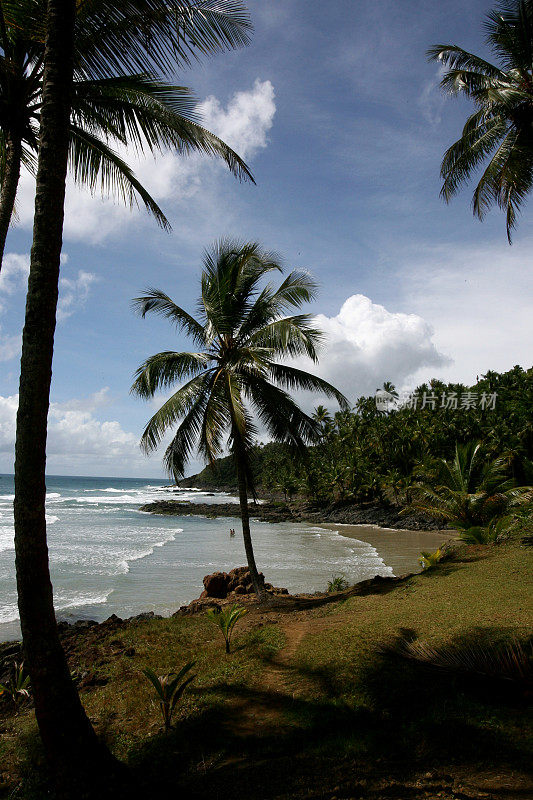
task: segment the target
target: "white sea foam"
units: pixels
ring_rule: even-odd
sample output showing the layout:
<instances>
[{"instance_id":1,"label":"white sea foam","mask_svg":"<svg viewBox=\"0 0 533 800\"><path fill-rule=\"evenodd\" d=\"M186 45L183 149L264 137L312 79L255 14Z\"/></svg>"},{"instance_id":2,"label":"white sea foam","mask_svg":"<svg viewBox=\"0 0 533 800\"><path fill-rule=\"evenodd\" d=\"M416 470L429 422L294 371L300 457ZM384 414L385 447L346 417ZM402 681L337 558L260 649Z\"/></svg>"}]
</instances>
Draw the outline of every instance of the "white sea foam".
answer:
<instances>
[{"instance_id":1,"label":"white sea foam","mask_svg":"<svg viewBox=\"0 0 533 800\"><path fill-rule=\"evenodd\" d=\"M86 606L105 604L113 591L113 588L99 593L88 593L80 592L69 594L64 593L60 591L54 596L54 602L55 610L59 612L64 610ZM17 621L19 616L17 603L10 603L0 606L0 623L7 623Z\"/></svg>"},{"instance_id":2,"label":"white sea foam","mask_svg":"<svg viewBox=\"0 0 533 800\"><path fill-rule=\"evenodd\" d=\"M10 525L0 525L0 553L5 551L14 549L14 529L12 521ZM52 525L60 519L56 516L50 515L46 515L46 521L48 525Z\"/></svg>"},{"instance_id":3,"label":"white sea foam","mask_svg":"<svg viewBox=\"0 0 533 800\"><path fill-rule=\"evenodd\" d=\"M81 607L89 605L99 605L105 603L114 590L112 588L98 593L89 593L79 592L70 594L60 591L54 594L54 604L56 611L61 611L72 608Z\"/></svg>"},{"instance_id":4,"label":"white sea foam","mask_svg":"<svg viewBox=\"0 0 533 800\"><path fill-rule=\"evenodd\" d=\"M0 623L7 623L12 622L18 620L19 615L17 603L10 603L0 606Z\"/></svg>"},{"instance_id":5,"label":"white sea foam","mask_svg":"<svg viewBox=\"0 0 533 800\"><path fill-rule=\"evenodd\" d=\"M165 545L169 542L174 540L177 533L182 533L184 528L177 528L167 532L169 534L162 540L154 543L149 547L144 550L135 552L127 555L128 556L119 562L119 567L121 567L124 575L130 572L130 562L141 560L153 554L155 548L163 547Z\"/></svg>"},{"instance_id":6,"label":"white sea foam","mask_svg":"<svg viewBox=\"0 0 533 800\"><path fill-rule=\"evenodd\" d=\"M14 549L14 531L12 526L0 526L0 552Z\"/></svg>"},{"instance_id":7,"label":"white sea foam","mask_svg":"<svg viewBox=\"0 0 533 800\"><path fill-rule=\"evenodd\" d=\"M82 496L64 497L58 502L73 502L81 506L112 506L116 505L133 506L139 506L156 500L177 500L175 492L156 493L143 490L121 490L101 489L98 494L90 494L86 491ZM198 503L199 497L207 504L219 502L221 498L220 494L205 493L201 495L184 492L179 494L179 499L187 501L193 499ZM224 496L224 502L239 504L238 499L231 496Z\"/></svg>"}]
</instances>

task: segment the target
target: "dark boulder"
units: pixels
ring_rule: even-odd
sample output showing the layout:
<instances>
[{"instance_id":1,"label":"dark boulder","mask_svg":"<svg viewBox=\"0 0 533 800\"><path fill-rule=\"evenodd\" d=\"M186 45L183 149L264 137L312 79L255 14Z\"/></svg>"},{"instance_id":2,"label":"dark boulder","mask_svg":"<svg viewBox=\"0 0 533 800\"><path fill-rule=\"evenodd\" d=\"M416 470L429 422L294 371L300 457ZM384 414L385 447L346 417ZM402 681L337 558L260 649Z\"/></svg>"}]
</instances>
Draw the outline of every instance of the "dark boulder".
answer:
<instances>
[{"instance_id":1,"label":"dark boulder","mask_svg":"<svg viewBox=\"0 0 533 800\"><path fill-rule=\"evenodd\" d=\"M203 580L206 596L219 599L226 599L228 592L228 584L229 582L227 573L216 572L210 575L205 576Z\"/></svg>"},{"instance_id":2,"label":"dark boulder","mask_svg":"<svg viewBox=\"0 0 533 800\"><path fill-rule=\"evenodd\" d=\"M201 599L206 597L220 599L225 599L232 593L241 595L246 594L252 594L254 591L248 567L239 567L232 569L229 573L221 572L217 572L204 577L203 582L206 592L201 594ZM264 575L259 572L259 580L264 586Z\"/></svg>"}]
</instances>

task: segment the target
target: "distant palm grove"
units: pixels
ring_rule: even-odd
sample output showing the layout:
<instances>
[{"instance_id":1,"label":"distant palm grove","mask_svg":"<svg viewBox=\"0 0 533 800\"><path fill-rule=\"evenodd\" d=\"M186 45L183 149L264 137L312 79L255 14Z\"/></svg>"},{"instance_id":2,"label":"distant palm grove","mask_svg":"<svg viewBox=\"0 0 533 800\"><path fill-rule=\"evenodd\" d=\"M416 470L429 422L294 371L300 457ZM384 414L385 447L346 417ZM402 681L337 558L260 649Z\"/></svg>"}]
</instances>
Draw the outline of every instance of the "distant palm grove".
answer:
<instances>
[{"instance_id":1,"label":"distant palm grove","mask_svg":"<svg viewBox=\"0 0 533 800\"><path fill-rule=\"evenodd\" d=\"M300 493L309 500L321 502L348 501L360 502L378 500L400 505L410 505L421 477L441 459L454 459L456 446L474 441L481 443L480 454L484 460L503 459L506 474L518 485L533 483L533 368L526 371L517 366L505 373L489 372L473 386L435 381L419 386L413 394L419 402L405 402L389 412L378 411L374 396L360 398L352 410L330 414L324 409L317 409L316 415L321 421L323 436L321 443L309 449L307 458L294 457L284 445L269 443L256 448L253 458L257 485L269 492L279 493L288 498ZM233 486L235 481L233 465L229 457L204 470L197 481L206 486ZM443 396L450 397L457 396L457 407L441 407ZM494 407L481 402L482 395L491 396ZM425 393L427 406L421 408ZM438 399L433 403L428 401L433 395Z\"/></svg>"}]
</instances>

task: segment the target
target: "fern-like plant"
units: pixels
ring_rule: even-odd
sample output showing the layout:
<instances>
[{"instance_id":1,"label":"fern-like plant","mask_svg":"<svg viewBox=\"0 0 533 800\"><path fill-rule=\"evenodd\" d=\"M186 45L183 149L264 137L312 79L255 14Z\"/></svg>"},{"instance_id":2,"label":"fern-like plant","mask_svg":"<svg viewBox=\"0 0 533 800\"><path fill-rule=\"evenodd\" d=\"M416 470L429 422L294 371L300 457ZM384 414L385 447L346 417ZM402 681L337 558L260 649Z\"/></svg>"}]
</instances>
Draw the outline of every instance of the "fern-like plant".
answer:
<instances>
[{"instance_id":1,"label":"fern-like plant","mask_svg":"<svg viewBox=\"0 0 533 800\"><path fill-rule=\"evenodd\" d=\"M345 591L349 586L347 579L342 574L338 574L333 576L332 580L328 582L327 592L330 593Z\"/></svg>"},{"instance_id":2,"label":"fern-like plant","mask_svg":"<svg viewBox=\"0 0 533 800\"><path fill-rule=\"evenodd\" d=\"M516 639L502 643L470 642L455 642L434 646L422 641L402 642L394 648L395 652L408 659L455 674L478 675L497 680L512 681L529 687L533 686L533 642L522 643Z\"/></svg>"},{"instance_id":3,"label":"fern-like plant","mask_svg":"<svg viewBox=\"0 0 533 800\"><path fill-rule=\"evenodd\" d=\"M436 566L442 559L444 554L440 547L434 552L422 551L418 560L424 571L425 570L430 569Z\"/></svg>"},{"instance_id":4,"label":"fern-like plant","mask_svg":"<svg viewBox=\"0 0 533 800\"><path fill-rule=\"evenodd\" d=\"M491 461L484 457L480 443L471 441L465 444L456 444L454 460L437 459L427 472L422 468L416 488L417 495L408 508L430 514L449 523L459 530L486 525L490 520L498 518L511 511L531 502L533 498L533 486L516 486L516 482L509 475L508 458L503 455Z\"/></svg>"},{"instance_id":5,"label":"fern-like plant","mask_svg":"<svg viewBox=\"0 0 533 800\"><path fill-rule=\"evenodd\" d=\"M166 732L171 728L172 717L175 707L182 696L186 687L193 681L196 675L192 675L184 680L185 677L192 668L196 662L188 662L178 673L168 673L159 677L151 668L143 669L143 673L153 686L157 694Z\"/></svg>"},{"instance_id":6,"label":"fern-like plant","mask_svg":"<svg viewBox=\"0 0 533 800\"><path fill-rule=\"evenodd\" d=\"M12 669L11 675L7 684L0 683L0 696L7 695L17 708L23 700L28 698L30 694L29 688L30 678L25 672L23 662L19 664L15 662Z\"/></svg>"},{"instance_id":7,"label":"fern-like plant","mask_svg":"<svg viewBox=\"0 0 533 800\"><path fill-rule=\"evenodd\" d=\"M516 524L511 516L507 516L491 520L487 526L474 526L460 531L460 538L464 543L471 544L495 544L506 535L510 533Z\"/></svg>"},{"instance_id":8,"label":"fern-like plant","mask_svg":"<svg viewBox=\"0 0 533 800\"><path fill-rule=\"evenodd\" d=\"M207 610L207 615L220 629L224 637L225 643L225 650L228 655L230 652L231 636L237 621L247 613L247 609L245 607L234 605L223 608L216 607Z\"/></svg>"}]
</instances>

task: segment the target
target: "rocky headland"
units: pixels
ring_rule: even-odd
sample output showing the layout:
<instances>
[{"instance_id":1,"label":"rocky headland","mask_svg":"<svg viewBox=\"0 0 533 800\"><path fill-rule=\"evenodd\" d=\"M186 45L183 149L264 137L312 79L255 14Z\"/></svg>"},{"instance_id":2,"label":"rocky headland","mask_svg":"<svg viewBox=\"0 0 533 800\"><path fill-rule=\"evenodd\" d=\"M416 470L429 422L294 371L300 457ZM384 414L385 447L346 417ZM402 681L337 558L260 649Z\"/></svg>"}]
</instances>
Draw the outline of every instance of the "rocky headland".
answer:
<instances>
[{"instance_id":1,"label":"rocky headland","mask_svg":"<svg viewBox=\"0 0 533 800\"><path fill-rule=\"evenodd\" d=\"M302 502L273 502L266 501L259 503L249 503L250 517L269 522L302 522L318 524L327 523L374 525L386 528L430 531L443 529L443 523L429 516L414 512L402 513L402 507L375 503L357 504L345 504L333 503L329 505L321 505ZM166 515L198 515L212 518L219 517L239 517L239 506L235 503L199 503L177 500L162 500L142 505L140 510L148 513Z\"/></svg>"}]
</instances>

